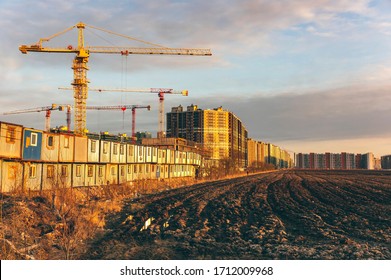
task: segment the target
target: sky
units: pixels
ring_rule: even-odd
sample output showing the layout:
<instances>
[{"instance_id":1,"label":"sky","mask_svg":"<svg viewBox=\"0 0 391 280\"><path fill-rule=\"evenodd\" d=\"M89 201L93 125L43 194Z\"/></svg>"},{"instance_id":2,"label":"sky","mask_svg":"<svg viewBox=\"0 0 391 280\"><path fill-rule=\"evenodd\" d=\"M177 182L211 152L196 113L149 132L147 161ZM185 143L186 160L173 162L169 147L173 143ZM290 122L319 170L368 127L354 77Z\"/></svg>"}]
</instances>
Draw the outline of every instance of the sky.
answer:
<instances>
[{"instance_id":1,"label":"sky","mask_svg":"<svg viewBox=\"0 0 391 280\"><path fill-rule=\"evenodd\" d=\"M182 56L90 54L88 76L90 87L121 88L170 88L189 91L189 96L167 95L164 103L166 113L174 106L195 104L202 109L212 109L220 106L238 116L246 126L250 138L275 144L291 152L327 152L374 153L376 157L391 153L391 127L389 119L391 111L391 2L384 0L303 0L299 1L233 0L188 1L180 0L145 1L141 0L114 1L90 0L67 1L57 0L36 1L18 0L0 0L0 67L2 75L0 79L0 112L47 106L53 104L74 104L72 91L59 90L58 87L69 86L73 78L72 63L74 54L30 53L24 55L17 49L21 44L31 45L80 22L171 48L211 48L212 56ZM151 111L137 110L137 131L150 131L155 136L158 128L158 98L156 94L140 93L89 92L87 105L151 105ZM108 131L112 133L131 132L131 112L87 111L87 127L91 132ZM87 27L85 33L86 45L144 47L148 45ZM13 115L0 115L0 121L16 123L44 130L44 112ZM75 29L45 42L43 46L64 47L77 44L77 33ZM52 112L51 127L65 125L65 112Z\"/></svg>"}]
</instances>

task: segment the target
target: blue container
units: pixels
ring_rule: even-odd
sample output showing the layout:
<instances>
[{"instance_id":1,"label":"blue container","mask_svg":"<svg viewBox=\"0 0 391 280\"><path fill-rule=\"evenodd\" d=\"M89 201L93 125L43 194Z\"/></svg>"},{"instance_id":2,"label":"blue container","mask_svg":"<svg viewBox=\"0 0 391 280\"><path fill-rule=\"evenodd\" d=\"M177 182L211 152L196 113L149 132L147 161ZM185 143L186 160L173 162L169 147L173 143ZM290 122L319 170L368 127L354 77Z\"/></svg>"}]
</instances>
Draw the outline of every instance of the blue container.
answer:
<instances>
[{"instance_id":1,"label":"blue container","mask_svg":"<svg viewBox=\"0 0 391 280\"><path fill-rule=\"evenodd\" d=\"M22 158L25 160L37 160L37 161L41 160L42 140L42 131L26 128L25 127L23 133L23 137Z\"/></svg>"}]
</instances>

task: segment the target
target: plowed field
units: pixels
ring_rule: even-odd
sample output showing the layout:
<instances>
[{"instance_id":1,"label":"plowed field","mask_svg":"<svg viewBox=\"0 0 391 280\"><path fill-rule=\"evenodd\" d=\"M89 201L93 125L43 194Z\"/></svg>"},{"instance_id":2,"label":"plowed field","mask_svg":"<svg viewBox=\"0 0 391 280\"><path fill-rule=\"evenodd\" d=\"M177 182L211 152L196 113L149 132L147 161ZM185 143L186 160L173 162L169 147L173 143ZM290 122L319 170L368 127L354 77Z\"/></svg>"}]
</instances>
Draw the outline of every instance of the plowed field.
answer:
<instances>
[{"instance_id":1,"label":"plowed field","mask_svg":"<svg viewBox=\"0 0 391 280\"><path fill-rule=\"evenodd\" d=\"M233 179L198 184L126 201L122 211L109 219L105 233L95 239L84 258L89 259L391 259L391 172L373 171L297 171L293 170L254 175Z\"/></svg>"}]
</instances>

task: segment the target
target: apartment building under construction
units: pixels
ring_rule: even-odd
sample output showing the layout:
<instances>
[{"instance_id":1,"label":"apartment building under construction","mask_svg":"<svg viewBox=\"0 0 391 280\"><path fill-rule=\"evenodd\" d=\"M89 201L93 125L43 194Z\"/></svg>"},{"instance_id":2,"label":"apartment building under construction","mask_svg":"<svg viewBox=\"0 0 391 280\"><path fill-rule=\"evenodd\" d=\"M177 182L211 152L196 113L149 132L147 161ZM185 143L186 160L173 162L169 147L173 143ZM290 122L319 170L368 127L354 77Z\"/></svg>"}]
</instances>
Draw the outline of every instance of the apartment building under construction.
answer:
<instances>
[{"instance_id":1,"label":"apartment building under construction","mask_svg":"<svg viewBox=\"0 0 391 280\"><path fill-rule=\"evenodd\" d=\"M195 105L188 106L185 112L181 106L171 108L171 112L167 113L167 137L177 137L182 138L199 143L206 149L210 151L210 157L215 160L227 158L232 158L236 163L238 167L245 167L247 164L246 160L247 150L247 130L238 117L231 112L225 110L221 107L206 110L200 109Z\"/></svg>"}]
</instances>

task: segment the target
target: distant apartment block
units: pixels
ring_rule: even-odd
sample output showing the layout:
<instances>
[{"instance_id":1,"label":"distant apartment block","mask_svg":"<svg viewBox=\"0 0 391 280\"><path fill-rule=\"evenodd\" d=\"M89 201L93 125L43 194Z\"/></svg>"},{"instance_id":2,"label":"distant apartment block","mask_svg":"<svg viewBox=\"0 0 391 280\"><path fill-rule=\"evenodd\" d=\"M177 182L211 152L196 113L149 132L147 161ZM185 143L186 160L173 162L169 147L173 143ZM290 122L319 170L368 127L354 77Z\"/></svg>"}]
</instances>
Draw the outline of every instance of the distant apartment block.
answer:
<instances>
[{"instance_id":1,"label":"distant apartment block","mask_svg":"<svg viewBox=\"0 0 391 280\"><path fill-rule=\"evenodd\" d=\"M225 110L221 107L204 110L195 105L187 106L186 112L181 105L177 107L172 107L171 112L167 113L167 125L166 129L167 137L177 137L203 144L203 148L209 150L211 159L217 160L227 158L233 158L239 167L245 167L247 164L247 130L239 118L231 112Z\"/></svg>"},{"instance_id":2,"label":"distant apartment block","mask_svg":"<svg viewBox=\"0 0 391 280\"><path fill-rule=\"evenodd\" d=\"M248 167L254 167L256 168L261 167L265 164L271 164L279 168L291 168L293 165L293 161L288 151L284 150L277 146L273 144L255 140L249 138L247 141L247 151Z\"/></svg>"},{"instance_id":3,"label":"distant apartment block","mask_svg":"<svg viewBox=\"0 0 391 280\"><path fill-rule=\"evenodd\" d=\"M308 153L310 154L298 153L296 156L296 168L303 169L339 169L343 170L358 169L375 169L375 159L373 153L359 154L347 153L344 152L340 153L326 153L322 154L316 153Z\"/></svg>"},{"instance_id":4,"label":"distant apartment block","mask_svg":"<svg viewBox=\"0 0 391 280\"><path fill-rule=\"evenodd\" d=\"M384 169L391 169L391 155L386 155L381 157L381 168Z\"/></svg>"}]
</instances>

